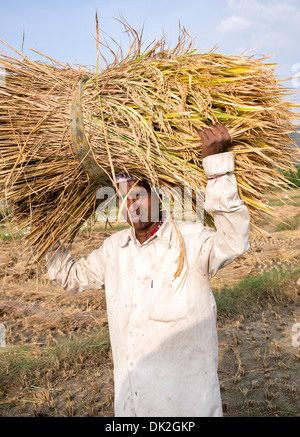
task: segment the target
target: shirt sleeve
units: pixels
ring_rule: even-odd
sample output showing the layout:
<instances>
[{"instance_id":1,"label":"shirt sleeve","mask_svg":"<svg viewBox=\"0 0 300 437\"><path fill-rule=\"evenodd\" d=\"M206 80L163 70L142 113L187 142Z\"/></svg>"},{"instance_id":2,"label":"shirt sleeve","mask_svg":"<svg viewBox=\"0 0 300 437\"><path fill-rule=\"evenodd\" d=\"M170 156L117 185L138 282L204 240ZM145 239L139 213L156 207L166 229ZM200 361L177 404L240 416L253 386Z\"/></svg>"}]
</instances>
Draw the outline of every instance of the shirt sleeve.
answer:
<instances>
[{"instance_id":1,"label":"shirt sleeve","mask_svg":"<svg viewBox=\"0 0 300 437\"><path fill-rule=\"evenodd\" d=\"M250 217L249 211L240 198L238 192L236 179L234 173L234 160L235 156L234 152L225 152L218 154L209 156L203 159L203 167L208 179L205 195L204 209L208 212L213 213L216 230L205 227L202 233L202 238L199 263L200 271L204 274L209 274L209 277L213 277L217 271L232 262L249 249Z\"/></svg>"},{"instance_id":2,"label":"shirt sleeve","mask_svg":"<svg viewBox=\"0 0 300 437\"><path fill-rule=\"evenodd\" d=\"M85 258L76 261L64 246L56 245L46 256L46 266L49 278L53 285L59 285L68 291L79 291L98 289L102 288L104 285L105 261L105 242L100 248L95 250Z\"/></svg>"}]
</instances>

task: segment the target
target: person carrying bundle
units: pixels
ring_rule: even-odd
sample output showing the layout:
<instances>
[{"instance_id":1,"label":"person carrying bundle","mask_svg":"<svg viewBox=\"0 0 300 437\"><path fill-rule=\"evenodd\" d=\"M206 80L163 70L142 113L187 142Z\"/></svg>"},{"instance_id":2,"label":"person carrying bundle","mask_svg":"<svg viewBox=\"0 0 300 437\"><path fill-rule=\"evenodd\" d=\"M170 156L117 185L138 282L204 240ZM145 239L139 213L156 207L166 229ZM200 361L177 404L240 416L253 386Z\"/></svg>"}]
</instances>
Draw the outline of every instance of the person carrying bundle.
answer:
<instances>
[{"instance_id":1,"label":"person carrying bundle","mask_svg":"<svg viewBox=\"0 0 300 437\"><path fill-rule=\"evenodd\" d=\"M119 195L125 199L119 206L131 227L114 234L105 240L102 246L77 262L63 246L47 254L49 279L69 291L80 291L105 287L110 338L114 364L115 404L115 417L222 417L222 406L218 376L218 345L216 323L216 306L209 280L221 269L249 249L250 215L238 193L234 169L234 152L227 151L232 141L224 125L218 124L199 131L202 143L203 168L208 179L204 206L207 211L214 214L215 230L199 223L176 222L184 246L187 271L174 278L174 267L178 261L178 235L171 217L162 220L158 208L153 210L151 202L150 187L140 181L125 177L117 180Z\"/></svg>"}]
</instances>

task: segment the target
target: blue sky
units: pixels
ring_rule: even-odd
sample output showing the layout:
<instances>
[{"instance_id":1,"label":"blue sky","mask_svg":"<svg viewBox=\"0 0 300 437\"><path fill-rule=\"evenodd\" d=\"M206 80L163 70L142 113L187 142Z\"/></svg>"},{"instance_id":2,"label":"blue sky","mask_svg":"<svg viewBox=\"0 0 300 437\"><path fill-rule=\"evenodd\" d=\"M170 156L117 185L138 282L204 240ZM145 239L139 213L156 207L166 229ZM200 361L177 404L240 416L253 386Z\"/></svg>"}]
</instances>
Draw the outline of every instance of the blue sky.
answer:
<instances>
[{"instance_id":1,"label":"blue sky","mask_svg":"<svg viewBox=\"0 0 300 437\"><path fill-rule=\"evenodd\" d=\"M71 64L96 65L95 14L97 9L101 29L116 40L126 50L128 39L121 24L116 19L123 15L133 28L140 30L144 24L144 38L146 43L150 43L155 38L159 39L164 31L171 45L175 45L178 35L179 21L193 37L198 37L195 46L201 51L206 51L217 45L219 52L227 54L240 54L247 50L249 54L274 55L274 61L280 64L276 74L279 79L292 77L300 73L300 0L145 0L54 0L50 1L24 0L1 1L0 18L0 38L21 51L23 31L25 32L24 54L33 59L39 59L38 55L29 50L33 48L55 59ZM295 78L285 84L296 91L300 92L300 79ZM109 38L101 32L101 41ZM295 100L300 103L300 93ZM1 50L9 51L1 44Z\"/></svg>"}]
</instances>

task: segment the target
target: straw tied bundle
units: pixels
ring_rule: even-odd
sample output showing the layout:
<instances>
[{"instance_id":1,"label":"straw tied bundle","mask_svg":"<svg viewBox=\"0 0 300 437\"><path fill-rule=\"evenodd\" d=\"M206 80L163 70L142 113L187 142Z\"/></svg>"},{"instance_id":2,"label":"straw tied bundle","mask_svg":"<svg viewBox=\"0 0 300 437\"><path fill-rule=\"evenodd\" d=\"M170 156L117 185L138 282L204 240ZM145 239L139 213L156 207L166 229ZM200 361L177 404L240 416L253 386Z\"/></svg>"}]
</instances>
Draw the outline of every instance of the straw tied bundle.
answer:
<instances>
[{"instance_id":1,"label":"straw tied bundle","mask_svg":"<svg viewBox=\"0 0 300 437\"><path fill-rule=\"evenodd\" d=\"M215 52L199 53L191 48L182 35L174 50L166 50L164 39L142 52L140 35L136 35L129 53L121 59L116 55L114 62L101 71L93 71L81 66L72 68L44 56L43 61L33 61L19 53L17 59L1 54L0 63L6 72L6 85L0 88L0 199L8 202L11 213L9 220L24 229L30 226L30 231L26 236L29 245L34 247L39 260L59 238L63 242L72 241L81 226L93 213L97 205L96 193L100 186L112 184L117 173L127 173L147 180L154 187L191 187L194 193L198 187L205 187L206 181L201 159L201 140L196 130L221 121L226 126L233 140L232 149L236 154L236 175L240 195L254 217L266 209L266 194L276 187L285 188L286 182L279 169L293 170L292 160L297 153L289 134L294 130L292 104L285 100L290 91L281 87L275 77L272 64L246 56L226 56Z\"/></svg>"}]
</instances>

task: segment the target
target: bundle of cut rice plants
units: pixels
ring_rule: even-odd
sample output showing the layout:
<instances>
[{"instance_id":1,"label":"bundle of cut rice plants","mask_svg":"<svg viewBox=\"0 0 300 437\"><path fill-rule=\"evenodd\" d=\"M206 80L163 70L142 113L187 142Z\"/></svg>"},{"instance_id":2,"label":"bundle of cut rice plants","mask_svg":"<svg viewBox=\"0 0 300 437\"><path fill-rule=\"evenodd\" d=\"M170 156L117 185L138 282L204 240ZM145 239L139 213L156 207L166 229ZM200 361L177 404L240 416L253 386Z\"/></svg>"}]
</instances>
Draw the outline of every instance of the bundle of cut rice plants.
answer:
<instances>
[{"instance_id":1,"label":"bundle of cut rice plants","mask_svg":"<svg viewBox=\"0 0 300 437\"><path fill-rule=\"evenodd\" d=\"M267 62L267 58L257 59L248 55L228 56L216 52L200 53L188 42L185 32L181 33L177 46L169 50L164 38L143 50L142 37L124 23L127 31L135 35L128 55L121 57L116 54L113 62L100 71L98 54L97 67L93 70L82 66L70 67L45 56L39 61L33 61L15 50L17 57L0 54L0 65L6 70L6 85L0 88L0 199L8 202L11 212L10 220L25 228L29 226L31 230L26 236L27 243L34 247L37 257L41 258L59 238L62 242L72 241L81 226L95 210L97 204L96 193L100 186L113 183L117 173L127 173L146 180L154 187L190 187L195 194L197 187L206 187L206 177L202 168L201 140L196 130L221 121L232 136L232 149L236 155L235 171L240 195L254 217L262 212L273 213L266 205L266 194L277 188L286 189L288 183L281 170L294 170L293 162L300 154L289 134L295 131L297 115L293 110L296 105L287 100L291 94L276 78L274 71L275 65ZM206 216L207 224L212 217Z\"/></svg>"}]
</instances>

